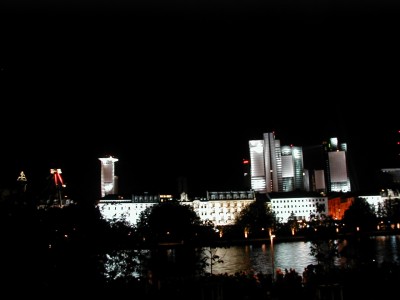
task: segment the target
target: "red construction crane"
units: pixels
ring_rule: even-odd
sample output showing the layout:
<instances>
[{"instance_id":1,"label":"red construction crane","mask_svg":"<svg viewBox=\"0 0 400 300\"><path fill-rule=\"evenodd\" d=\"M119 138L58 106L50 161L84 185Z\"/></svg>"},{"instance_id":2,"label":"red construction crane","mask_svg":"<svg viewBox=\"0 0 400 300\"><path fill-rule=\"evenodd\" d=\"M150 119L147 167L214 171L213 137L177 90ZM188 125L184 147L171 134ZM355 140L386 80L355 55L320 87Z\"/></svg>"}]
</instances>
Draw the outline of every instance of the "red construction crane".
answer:
<instances>
[{"instance_id":1,"label":"red construction crane","mask_svg":"<svg viewBox=\"0 0 400 300\"><path fill-rule=\"evenodd\" d=\"M57 204L61 205L62 203L62 189L65 188L65 185L62 178L61 173L61 169L50 169L50 175L51 173L53 178L56 191L56 198L57 196L59 203Z\"/></svg>"}]
</instances>

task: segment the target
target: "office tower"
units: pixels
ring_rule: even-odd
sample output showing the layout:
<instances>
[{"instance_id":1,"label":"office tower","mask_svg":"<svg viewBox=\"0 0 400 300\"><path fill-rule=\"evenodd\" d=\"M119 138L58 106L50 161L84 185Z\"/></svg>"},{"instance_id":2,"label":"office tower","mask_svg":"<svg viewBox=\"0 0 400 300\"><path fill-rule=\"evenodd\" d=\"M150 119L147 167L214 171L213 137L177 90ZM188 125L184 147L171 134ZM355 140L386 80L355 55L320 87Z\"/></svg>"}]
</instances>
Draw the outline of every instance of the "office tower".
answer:
<instances>
[{"instance_id":1,"label":"office tower","mask_svg":"<svg viewBox=\"0 0 400 300\"><path fill-rule=\"evenodd\" d=\"M264 159L266 180L266 184L267 192L275 192L282 191L282 164L281 155L280 140L276 140L274 133L263 133L264 141Z\"/></svg>"},{"instance_id":2,"label":"office tower","mask_svg":"<svg viewBox=\"0 0 400 300\"><path fill-rule=\"evenodd\" d=\"M314 170L314 176L312 181L313 183L313 191L326 193L326 186L325 175L325 171L323 170Z\"/></svg>"},{"instance_id":3,"label":"office tower","mask_svg":"<svg viewBox=\"0 0 400 300\"><path fill-rule=\"evenodd\" d=\"M329 142L323 142L326 164L326 174L327 186L328 192L350 192L351 190L350 180L348 172L347 155L347 143L338 144L338 138L334 137L330 138Z\"/></svg>"},{"instance_id":4,"label":"office tower","mask_svg":"<svg viewBox=\"0 0 400 300\"><path fill-rule=\"evenodd\" d=\"M281 146L280 140L275 139L275 133L264 133L263 140L253 140L249 141L250 159L251 185L252 189L260 193L279 192L285 192L297 190L304 190L304 180L303 155L301 147L287 146Z\"/></svg>"},{"instance_id":5,"label":"office tower","mask_svg":"<svg viewBox=\"0 0 400 300\"><path fill-rule=\"evenodd\" d=\"M264 140L249 140L250 158L250 162L251 182L251 186L254 191L262 193L267 193L266 180L265 168L264 159Z\"/></svg>"},{"instance_id":6,"label":"office tower","mask_svg":"<svg viewBox=\"0 0 400 300\"><path fill-rule=\"evenodd\" d=\"M282 173L282 191L284 192L304 189L304 179L303 156L301 147L287 146L282 146L281 149Z\"/></svg>"},{"instance_id":7,"label":"office tower","mask_svg":"<svg viewBox=\"0 0 400 300\"><path fill-rule=\"evenodd\" d=\"M308 192L311 191L310 180L310 174L308 169L304 169L303 172L303 180L304 190Z\"/></svg>"},{"instance_id":8,"label":"office tower","mask_svg":"<svg viewBox=\"0 0 400 300\"><path fill-rule=\"evenodd\" d=\"M118 193L117 186L117 180L118 178L114 175L115 169L115 163L119 160L111 156L110 157L104 158L98 158L101 162L101 197L103 197L110 194L116 194Z\"/></svg>"}]
</instances>

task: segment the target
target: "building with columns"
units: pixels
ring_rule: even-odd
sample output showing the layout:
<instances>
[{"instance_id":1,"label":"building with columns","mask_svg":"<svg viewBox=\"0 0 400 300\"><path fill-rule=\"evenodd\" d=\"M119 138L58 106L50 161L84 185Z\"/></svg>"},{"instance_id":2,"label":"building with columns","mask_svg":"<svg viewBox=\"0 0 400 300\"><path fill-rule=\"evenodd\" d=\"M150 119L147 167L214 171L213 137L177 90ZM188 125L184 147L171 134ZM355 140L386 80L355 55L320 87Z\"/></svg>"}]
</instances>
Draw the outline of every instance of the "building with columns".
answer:
<instances>
[{"instance_id":1,"label":"building with columns","mask_svg":"<svg viewBox=\"0 0 400 300\"><path fill-rule=\"evenodd\" d=\"M188 195L183 192L177 200L183 205L190 205L203 222L212 221L216 226L223 225L229 225L233 224L236 217L241 211L245 207L256 199L255 191L250 190L247 191L207 192L207 196L203 198L197 197L193 199L189 199ZM147 208L165 201L169 201L174 199L172 195L162 195L158 194L152 195L146 193L142 195L133 195L129 198L120 197L116 196L112 198L107 197L98 201L98 205L100 212L104 218L110 221L124 220L133 225L135 225L139 219L142 212Z\"/></svg>"}]
</instances>

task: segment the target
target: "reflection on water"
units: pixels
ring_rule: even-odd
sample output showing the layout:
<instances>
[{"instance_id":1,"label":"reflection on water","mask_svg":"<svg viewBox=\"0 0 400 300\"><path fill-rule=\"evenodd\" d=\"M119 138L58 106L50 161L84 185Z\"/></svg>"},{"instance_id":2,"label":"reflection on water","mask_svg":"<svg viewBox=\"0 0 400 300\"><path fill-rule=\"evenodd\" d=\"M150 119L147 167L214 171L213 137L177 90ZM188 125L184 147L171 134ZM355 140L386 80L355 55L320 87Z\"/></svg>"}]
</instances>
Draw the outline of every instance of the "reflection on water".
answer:
<instances>
[{"instance_id":1,"label":"reflection on water","mask_svg":"<svg viewBox=\"0 0 400 300\"><path fill-rule=\"evenodd\" d=\"M106 279L110 280L114 280L122 278L140 277L142 270L142 265L140 259L141 257L145 257L149 255L149 250L134 250L116 250L105 254L106 258L104 262L104 275Z\"/></svg>"},{"instance_id":2,"label":"reflection on water","mask_svg":"<svg viewBox=\"0 0 400 300\"><path fill-rule=\"evenodd\" d=\"M227 248L217 248L217 254L223 259L224 263L213 266L213 274L220 274L225 273L232 275L237 272L249 272L251 271L256 273L261 272L265 274L272 274L272 257L271 246L268 242L264 244L236 246L234 246ZM283 270L292 268L301 273L307 265L316 263L315 258L310 255L310 242L297 241L293 242L275 243L273 247L275 262L274 266L275 270L279 268ZM207 272L210 272L209 267Z\"/></svg>"},{"instance_id":3,"label":"reflection on water","mask_svg":"<svg viewBox=\"0 0 400 300\"><path fill-rule=\"evenodd\" d=\"M375 237L375 242L376 240L375 247L375 252L379 254L377 258L378 263L381 263L385 261L399 263L400 249L400 236L398 235L395 235L391 236L381 236Z\"/></svg>"},{"instance_id":4,"label":"reflection on water","mask_svg":"<svg viewBox=\"0 0 400 300\"><path fill-rule=\"evenodd\" d=\"M233 275L238 272L252 272L256 273L261 272L265 274L272 274L273 268L282 270L291 268L301 274L307 265L319 263L310 253L311 242L299 241L291 242L276 242L273 246L273 256L270 243L260 243L252 245L247 245L231 246L226 248L220 247L213 249L212 253L219 256L223 263L218 263L212 265L212 274L224 274ZM355 262L370 262L374 260L380 264L383 262L388 262L399 263L400 251L400 235L394 235L390 236L381 236L365 238L361 239L357 238L338 241L338 249L342 251L343 256L336 259L334 263L338 266L348 266ZM130 275L138 275L137 271L141 268L139 261L131 261L128 257L134 258L137 254L116 251L108 254L108 262L105 267L109 277L114 277ZM164 259L174 261L176 258L177 253L176 249L164 249ZM209 249L204 248L204 255L209 255ZM127 260L131 262L130 268L126 269L126 265ZM211 272L211 266L207 266L206 272ZM272 257L274 257L274 266L272 263Z\"/></svg>"},{"instance_id":5,"label":"reflection on water","mask_svg":"<svg viewBox=\"0 0 400 300\"><path fill-rule=\"evenodd\" d=\"M218 264L213 266L213 274L220 274L226 273L231 275L237 272L262 272L268 274L272 274L272 264L271 245L268 243L265 244L253 245L231 246L230 248L217 248L217 254L223 259L224 263ZM344 240L338 241L339 249L347 247L346 251L347 257L338 257L335 261L335 265L340 266L350 265L350 261L358 259L358 261L366 262L374 260L380 264L385 261L399 263L400 251L400 235L394 235L392 236L379 236L362 239L348 240ZM297 241L291 242L280 242L274 244L274 269L293 269L300 273L310 264L318 264L317 260L310 253L311 242ZM211 272L209 267L206 272Z\"/></svg>"}]
</instances>

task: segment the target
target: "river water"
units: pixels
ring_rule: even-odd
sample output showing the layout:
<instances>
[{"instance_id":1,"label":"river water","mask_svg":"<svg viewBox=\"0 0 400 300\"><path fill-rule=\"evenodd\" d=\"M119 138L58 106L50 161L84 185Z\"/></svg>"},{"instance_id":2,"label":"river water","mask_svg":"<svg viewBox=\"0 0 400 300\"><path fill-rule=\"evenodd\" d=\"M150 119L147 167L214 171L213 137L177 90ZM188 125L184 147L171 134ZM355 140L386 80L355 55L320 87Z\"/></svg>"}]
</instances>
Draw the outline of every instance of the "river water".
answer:
<instances>
[{"instance_id":1,"label":"river water","mask_svg":"<svg viewBox=\"0 0 400 300\"><path fill-rule=\"evenodd\" d=\"M209 264L205 271L213 274L224 274L233 275L238 272L273 274L279 269L283 271L292 269L301 274L308 265L318 263L315 257L310 253L312 242L295 240L297 241L280 241L273 244L269 242L264 243L260 242L252 244L212 248L203 248L204 256L211 257L216 254L223 262L219 263ZM391 235L389 236L377 236L365 237L361 239L341 240L337 240L338 250L347 248L347 257L351 257L363 262L370 262L375 261L380 264L385 261L386 262L399 263L400 255L400 235ZM119 254L110 258L108 263L106 263L106 268L114 271L125 264L128 256ZM175 260L177 253L175 249L163 248L165 260ZM342 266L350 264L349 258L339 256L334 261L335 265Z\"/></svg>"},{"instance_id":2,"label":"river water","mask_svg":"<svg viewBox=\"0 0 400 300\"><path fill-rule=\"evenodd\" d=\"M293 269L300 273L309 265L318 263L316 259L310 253L311 242L307 241L292 241L288 242L278 242L273 245L269 243L263 243L252 245L248 245L232 246L228 248L217 248L213 251L223 260L223 263L219 263L209 267L207 271L216 274L221 274L225 273L232 275L238 272L259 272L271 274L273 269ZM364 260L374 260L380 263L385 261L399 263L400 253L400 235L392 235L390 236L375 236L367 238L365 241L359 242L356 255ZM335 264L339 266L348 263L344 257L336 257ZM348 240L338 241L339 249L348 243Z\"/></svg>"},{"instance_id":3,"label":"river water","mask_svg":"<svg viewBox=\"0 0 400 300\"><path fill-rule=\"evenodd\" d=\"M307 265L316 263L316 260L309 254L310 250L310 242L295 241L297 242L291 242L275 243L273 246L274 250L272 255L271 244L262 244L248 245L232 246L228 248L218 248L214 250L216 255L220 257L223 263L214 264L212 267L208 267L207 272L211 272L214 274L221 274L226 273L231 275L237 272L259 272L271 274L273 266L272 262L274 258L274 268L289 269L301 270Z\"/></svg>"}]
</instances>

